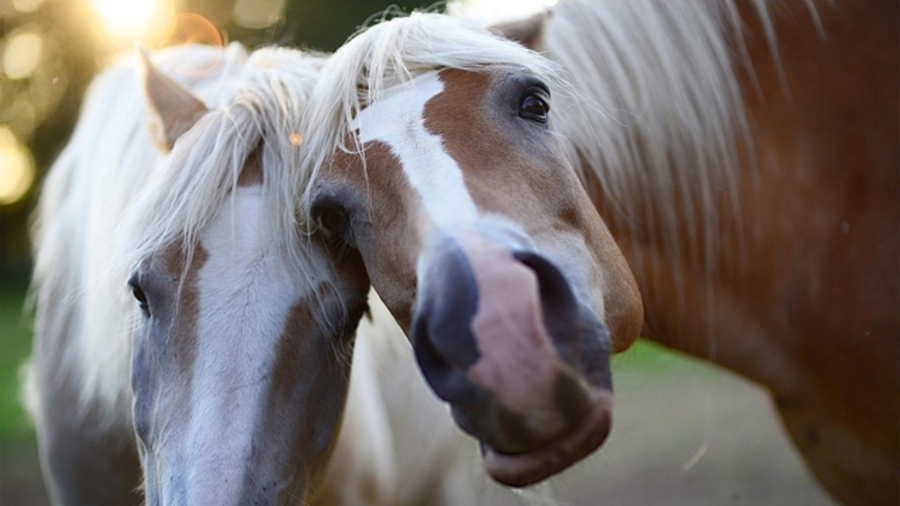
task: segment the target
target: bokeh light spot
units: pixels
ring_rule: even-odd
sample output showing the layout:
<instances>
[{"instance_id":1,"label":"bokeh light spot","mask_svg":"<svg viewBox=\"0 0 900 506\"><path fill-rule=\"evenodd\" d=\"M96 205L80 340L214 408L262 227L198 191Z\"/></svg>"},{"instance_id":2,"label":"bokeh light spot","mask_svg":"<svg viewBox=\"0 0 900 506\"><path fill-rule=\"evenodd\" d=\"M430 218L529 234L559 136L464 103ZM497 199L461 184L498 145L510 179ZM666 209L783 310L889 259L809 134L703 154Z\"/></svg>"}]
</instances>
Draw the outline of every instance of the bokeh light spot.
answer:
<instances>
[{"instance_id":1,"label":"bokeh light spot","mask_svg":"<svg viewBox=\"0 0 900 506\"><path fill-rule=\"evenodd\" d=\"M6 205L16 202L24 196L32 185L35 175L34 161L28 148L21 143L7 126L0 124L0 205Z\"/></svg>"},{"instance_id":2,"label":"bokeh light spot","mask_svg":"<svg viewBox=\"0 0 900 506\"><path fill-rule=\"evenodd\" d=\"M238 0L235 4L233 13L235 22L243 27L253 29L259 29L266 28L281 20L285 5L285 0Z\"/></svg>"},{"instance_id":3,"label":"bokeh light spot","mask_svg":"<svg viewBox=\"0 0 900 506\"><path fill-rule=\"evenodd\" d=\"M4 47L2 60L3 70L7 77L15 80L28 78L33 75L41 63L43 55L43 41L39 34L31 30L23 30L8 37Z\"/></svg>"},{"instance_id":4,"label":"bokeh light spot","mask_svg":"<svg viewBox=\"0 0 900 506\"><path fill-rule=\"evenodd\" d=\"M44 3L44 0L13 0L12 3L15 10L20 13L30 13L35 11L41 7Z\"/></svg>"}]
</instances>

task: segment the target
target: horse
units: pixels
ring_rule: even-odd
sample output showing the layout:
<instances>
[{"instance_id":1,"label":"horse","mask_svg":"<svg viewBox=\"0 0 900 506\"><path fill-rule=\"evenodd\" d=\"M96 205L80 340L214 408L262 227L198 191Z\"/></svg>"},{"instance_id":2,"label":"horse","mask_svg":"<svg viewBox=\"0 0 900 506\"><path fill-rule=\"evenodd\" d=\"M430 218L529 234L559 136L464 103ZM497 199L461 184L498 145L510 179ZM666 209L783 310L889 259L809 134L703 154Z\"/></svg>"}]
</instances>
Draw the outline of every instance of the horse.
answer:
<instances>
[{"instance_id":1,"label":"horse","mask_svg":"<svg viewBox=\"0 0 900 506\"><path fill-rule=\"evenodd\" d=\"M900 503L900 315L900 281L898 110L897 2L732 2L613 2L565 0L548 12L504 26L511 36L560 63L578 94L561 95L560 111L574 111L586 102L600 104L607 114L559 114L555 125L588 192L612 230L637 279L647 309L644 335L665 345L716 362L768 388L783 423L817 479L836 498L853 506Z\"/></svg>"},{"instance_id":2,"label":"horse","mask_svg":"<svg viewBox=\"0 0 900 506\"><path fill-rule=\"evenodd\" d=\"M550 61L512 42L461 25L454 19L434 14L417 14L372 26L337 50L323 66L302 121L304 172L310 172L304 204L321 233L337 244L360 252L373 286L400 326L411 336L417 362L436 395L449 403L457 425L480 440L488 474L501 483L519 486L535 483L581 459L601 444L609 432L612 401L608 354L626 348L637 337L643 321L641 299L625 260L580 184L547 123L548 88L557 75Z\"/></svg>"},{"instance_id":3,"label":"horse","mask_svg":"<svg viewBox=\"0 0 900 506\"><path fill-rule=\"evenodd\" d=\"M457 425L481 441L486 469L496 480L515 486L532 484L568 467L601 445L608 432L612 397L606 352L626 349L639 332L666 345L713 360L769 388L781 416L816 477L835 497L849 504L896 504L898 477L898 203L896 3L873 1L818 6L808 1L786 2L776 10L767 1L562 1L548 14L491 27L436 14L419 13L378 23L357 35L331 57L314 89L303 136L312 146L303 159L313 173L307 192L308 211L328 235L360 252L375 288L412 341L420 368L435 392L451 405ZM558 66L490 35L501 33L556 60ZM558 98L550 120L550 89Z\"/></svg>"},{"instance_id":4,"label":"horse","mask_svg":"<svg viewBox=\"0 0 900 506\"><path fill-rule=\"evenodd\" d=\"M363 319L356 353L353 334L365 311L383 315L376 298L367 310L368 279L355 252L334 249L308 230L293 185L298 179L299 120L323 57L272 47L250 53L235 43L226 48L182 46L122 62L103 72L90 87L76 130L49 174L42 192L35 227L36 332L26 391L37 432L43 475L53 504L301 504L391 506L462 503L472 496L470 477L460 474L459 434L418 375L414 361L390 342L399 333L389 318ZM406 413L410 401L418 406L398 432L397 413ZM407 443L428 436L432 453L417 455L424 446ZM417 475L414 484L400 479Z\"/></svg>"}]
</instances>

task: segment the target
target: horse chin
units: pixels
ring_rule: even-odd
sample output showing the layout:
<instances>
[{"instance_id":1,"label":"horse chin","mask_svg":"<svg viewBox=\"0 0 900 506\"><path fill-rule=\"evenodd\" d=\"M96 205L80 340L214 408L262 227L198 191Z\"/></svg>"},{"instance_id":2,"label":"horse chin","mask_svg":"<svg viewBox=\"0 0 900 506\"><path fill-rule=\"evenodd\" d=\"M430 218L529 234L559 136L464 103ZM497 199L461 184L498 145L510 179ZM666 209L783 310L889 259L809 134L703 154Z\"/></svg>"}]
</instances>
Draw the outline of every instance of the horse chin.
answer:
<instances>
[{"instance_id":1,"label":"horse chin","mask_svg":"<svg viewBox=\"0 0 900 506\"><path fill-rule=\"evenodd\" d=\"M544 480L562 471L583 459L596 450L606 439L611 429L612 391L602 390L596 394L592 409L576 429L535 450L515 454L499 452L482 442L481 448L486 470L493 479L505 485L513 487L526 487Z\"/></svg>"}]
</instances>

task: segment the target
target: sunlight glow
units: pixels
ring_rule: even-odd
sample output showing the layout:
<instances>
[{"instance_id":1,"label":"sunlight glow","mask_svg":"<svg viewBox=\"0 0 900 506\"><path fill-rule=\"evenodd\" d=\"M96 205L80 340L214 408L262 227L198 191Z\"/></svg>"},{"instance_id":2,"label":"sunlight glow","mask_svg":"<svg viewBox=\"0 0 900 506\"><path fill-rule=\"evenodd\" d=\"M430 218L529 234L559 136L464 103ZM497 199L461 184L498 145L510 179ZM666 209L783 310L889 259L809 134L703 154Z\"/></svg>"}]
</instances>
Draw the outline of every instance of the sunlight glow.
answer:
<instances>
[{"instance_id":1,"label":"sunlight glow","mask_svg":"<svg viewBox=\"0 0 900 506\"><path fill-rule=\"evenodd\" d=\"M127 39L132 41L139 40L145 41L158 32L170 29L169 22L172 15L170 1L162 0L91 0L92 5L98 17L104 32L112 38Z\"/></svg>"},{"instance_id":2,"label":"sunlight glow","mask_svg":"<svg viewBox=\"0 0 900 506\"><path fill-rule=\"evenodd\" d=\"M34 181L35 173L34 161L28 148L22 144L8 127L0 125L0 205L12 204L24 196Z\"/></svg>"}]
</instances>

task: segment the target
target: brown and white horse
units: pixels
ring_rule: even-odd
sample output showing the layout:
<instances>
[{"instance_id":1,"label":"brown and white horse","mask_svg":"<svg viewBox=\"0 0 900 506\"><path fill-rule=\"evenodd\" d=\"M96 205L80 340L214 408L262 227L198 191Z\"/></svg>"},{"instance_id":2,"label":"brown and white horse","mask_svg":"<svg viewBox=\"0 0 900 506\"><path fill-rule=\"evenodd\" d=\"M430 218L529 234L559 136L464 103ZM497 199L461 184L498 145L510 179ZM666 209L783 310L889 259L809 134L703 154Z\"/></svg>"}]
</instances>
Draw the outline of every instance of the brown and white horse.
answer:
<instances>
[{"instance_id":1,"label":"brown and white horse","mask_svg":"<svg viewBox=\"0 0 900 506\"><path fill-rule=\"evenodd\" d=\"M570 465L601 443L609 426L610 392L605 346L623 350L641 329L665 344L715 360L769 387L789 430L821 482L837 497L851 504L895 504L898 491L898 299L897 5L888 1L845 2L816 6L807 1L786 2L773 12L768 1L595 1L562 2L553 13L497 29L560 60L568 86L546 62L445 16L419 14L374 25L341 48L323 70L306 123L309 162L316 173L309 191L311 212L328 234L361 252L375 288L412 339L420 366L438 395L451 403L458 424L483 442L488 471L498 480L517 485L533 483ZM610 223L617 245L585 204L583 191L573 185L570 163L579 169L590 200ZM649 307L645 322L629 270L618 255L622 248ZM558 99L549 120L550 88Z\"/></svg>"},{"instance_id":2,"label":"brown and white horse","mask_svg":"<svg viewBox=\"0 0 900 506\"><path fill-rule=\"evenodd\" d=\"M119 64L102 74L92 86L74 136L51 171L41 199L36 232L36 274L37 322L28 393L37 428L42 466L53 505L152 504L325 504L383 506L431 504L421 498L443 496L451 505L461 489L442 478L458 464L452 449L459 446L446 411L431 398L411 359L389 352L391 329L366 320L356 354L352 335L365 307L368 281L353 253L334 251L307 234L291 183L296 180L297 122L322 61L290 50L264 49L250 55L234 44L227 49L181 46L154 56L171 78L146 61L143 84L135 61ZM402 467L403 459L423 448L405 444L391 417L414 400L420 408L402 429L431 438L432 452ZM393 382L389 392L380 385L388 374ZM401 482L401 475L421 478L410 484Z\"/></svg>"},{"instance_id":3,"label":"brown and white horse","mask_svg":"<svg viewBox=\"0 0 900 506\"><path fill-rule=\"evenodd\" d=\"M900 503L900 181L898 106L900 55L897 1L780 2L606 1L565 0L548 14L500 27L563 65L577 95L562 95L554 128L568 141L568 153L636 275L646 307L646 335L658 342L720 363L767 387L791 436L817 478L837 498L851 505L888 505ZM577 113L587 103L599 104L604 112Z\"/></svg>"},{"instance_id":4,"label":"brown and white horse","mask_svg":"<svg viewBox=\"0 0 900 506\"><path fill-rule=\"evenodd\" d=\"M308 110L305 154L316 173L309 191L310 214L333 241L360 251L374 286L400 325L411 335L418 363L436 394L449 402L458 425L481 440L489 473L504 484L532 484L578 461L601 444L609 432L612 398L609 368L610 351L625 349L637 336L643 320L639 294L624 259L565 158L546 119L550 90L556 79L554 67L542 57L514 43L462 26L450 17L417 15L373 26L337 51L324 66Z\"/></svg>"},{"instance_id":5,"label":"brown and white horse","mask_svg":"<svg viewBox=\"0 0 900 506\"><path fill-rule=\"evenodd\" d=\"M321 61L292 51L266 50L249 55L237 44L227 48L183 47L164 52L158 58L184 85L161 73L145 58L143 84L134 61L113 66L94 82L73 137L51 171L42 194L35 237L37 318L30 391L46 483L54 504L277 504L304 497L317 480L337 433L346 395L355 327L365 308L367 281L350 255L333 260L325 248L302 233L287 182L292 180L297 147L291 136Z\"/></svg>"}]
</instances>

